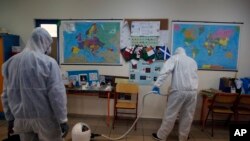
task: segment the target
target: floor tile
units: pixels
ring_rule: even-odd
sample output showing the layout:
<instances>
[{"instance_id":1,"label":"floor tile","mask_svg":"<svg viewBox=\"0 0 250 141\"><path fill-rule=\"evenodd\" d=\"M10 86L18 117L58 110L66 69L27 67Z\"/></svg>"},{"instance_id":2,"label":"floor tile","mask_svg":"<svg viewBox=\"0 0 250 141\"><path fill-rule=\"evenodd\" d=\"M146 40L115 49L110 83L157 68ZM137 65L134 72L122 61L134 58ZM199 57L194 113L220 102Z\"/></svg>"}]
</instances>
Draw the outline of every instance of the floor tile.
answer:
<instances>
[{"instance_id":1,"label":"floor tile","mask_svg":"<svg viewBox=\"0 0 250 141\"><path fill-rule=\"evenodd\" d=\"M127 141L143 141L144 140L143 136L142 136L128 135L127 137Z\"/></svg>"},{"instance_id":2,"label":"floor tile","mask_svg":"<svg viewBox=\"0 0 250 141\"><path fill-rule=\"evenodd\" d=\"M116 124L114 129L112 129L112 118L109 127L107 126L106 117L96 116L84 116L80 115L82 116L69 116L68 119L68 123L70 127L69 132L65 139L65 141L72 141L71 133L72 129L76 123L82 122L87 124L90 128L92 133L95 133L107 135L108 137L115 138L122 136L131 126L133 122L132 120L117 120ZM158 132L157 131L161 124L161 119L140 119L138 122L136 131L134 127L129 134L120 140L121 141L155 141L152 137L152 133ZM204 131L201 131L201 127L200 125L196 123L197 124L193 124L189 135L190 137L191 138L187 141L228 141L229 139L229 128L224 126L218 126L216 125L214 129L214 137L211 137L211 125L208 124ZM7 136L7 129L8 123L4 120L0 120L0 140L4 140ZM173 129L168 137L167 141L178 141L178 123L177 121ZM97 137L93 140L96 141L107 141L109 140L103 137Z\"/></svg>"}]
</instances>

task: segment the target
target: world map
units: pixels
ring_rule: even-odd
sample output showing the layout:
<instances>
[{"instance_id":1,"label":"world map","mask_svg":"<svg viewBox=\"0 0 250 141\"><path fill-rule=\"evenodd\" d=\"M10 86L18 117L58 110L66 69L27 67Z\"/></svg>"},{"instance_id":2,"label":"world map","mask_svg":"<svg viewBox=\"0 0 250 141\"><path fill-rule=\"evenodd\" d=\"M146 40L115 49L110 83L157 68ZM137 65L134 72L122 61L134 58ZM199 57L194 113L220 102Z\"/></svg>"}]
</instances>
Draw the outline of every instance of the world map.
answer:
<instances>
[{"instance_id":1,"label":"world map","mask_svg":"<svg viewBox=\"0 0 250 141\"><path fill-rule=\"evenodd\" d=\"M63 63L84 64L120 64L119 48L120 50L120 22L116 22L94 21L72 21L68 22L62 22L60 28L61 26L62 40L61 42L63 47L62 54L63 59Z\"/></svg>"},{"instance_id":2,"label":"world map","mask_svg":"<svg viewBox=\"0 0 250 141\"><path fill-rule=\"evenodd\" d=\"M186 51L187 55L193 58L197 62L199 70L200 69L223 70L236 70L237 68L238 53L239 43L239 37L240 29L239 25L231 24L216 24L194 23L177 23L179 22L173 24L173 50L179 47L183 47Z\"/></svg>"}]
</instances>

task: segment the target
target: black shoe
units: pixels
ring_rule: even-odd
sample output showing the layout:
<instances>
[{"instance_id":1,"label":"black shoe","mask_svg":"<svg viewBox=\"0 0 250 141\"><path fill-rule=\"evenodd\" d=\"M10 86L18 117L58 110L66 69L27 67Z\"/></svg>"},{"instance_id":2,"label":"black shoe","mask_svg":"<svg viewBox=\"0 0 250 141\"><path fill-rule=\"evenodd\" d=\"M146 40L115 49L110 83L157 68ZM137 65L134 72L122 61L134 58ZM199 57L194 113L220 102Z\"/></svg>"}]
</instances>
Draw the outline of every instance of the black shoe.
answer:
<instances>
[{"instance_id":1,"label":"black shoe","mask_svg":"<svg viewBox=\"0 0 250 141\"><path fill-rule=\"evenodd\" d=\"M158 138L156 133L152 133L152 137L156 140L159 141L163 140L161 139L159 137Z\"/></svg>"}]
</instances>

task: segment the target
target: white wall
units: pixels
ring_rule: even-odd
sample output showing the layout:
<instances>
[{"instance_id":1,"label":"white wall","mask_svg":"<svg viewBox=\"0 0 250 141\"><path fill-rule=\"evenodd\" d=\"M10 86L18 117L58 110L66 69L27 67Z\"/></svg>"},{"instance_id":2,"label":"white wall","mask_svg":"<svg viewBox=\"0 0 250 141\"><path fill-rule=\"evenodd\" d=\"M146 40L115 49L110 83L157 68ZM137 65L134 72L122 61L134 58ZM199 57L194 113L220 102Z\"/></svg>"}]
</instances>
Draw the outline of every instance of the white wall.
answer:
<instances>
[{"instance_id":1,"label":"white wall","mask_svg":"<svg viewBox=\"0 0 250 141\"><path fill-rule=\"evenodd\" d=\"M241 44L239 52L239 71L237 74L238 77L250 76L250 58L248 54L250 53L250 39L250 20L249 16L250 10L250 0L0 0L0 27L4 27L11 33L20 35L22 40L22 44L25 44L34 26L34 19L109 19L138 18L168 18L170 22L169 23L171 26L171 20L205 21L226 22L241 22L245 23L241 27ZM103 115L105 115L107 110L105 100L94 97L90 97L68 96L68 107L69 113ZM209 71L199 71L199 77L200 81L199 89L210 88L218 88L219 82L219 78L223 76L231 77L235 77L235 72ZM163 111L166 99L159 96L152 95L152 96L147 97L143 117L161 118L163 114ZM112 75L128 76L128 64L123 62L123 66L62 66L62 70L87 69L98 69L101 74ZM149 86L140 86L140 95L147 92L152 88ZM201 98L199 97L195 119L199 119L200 107ZM170 82L168 78L167 86L160 90L165 93Z\"/></svg>"}]
</instances>

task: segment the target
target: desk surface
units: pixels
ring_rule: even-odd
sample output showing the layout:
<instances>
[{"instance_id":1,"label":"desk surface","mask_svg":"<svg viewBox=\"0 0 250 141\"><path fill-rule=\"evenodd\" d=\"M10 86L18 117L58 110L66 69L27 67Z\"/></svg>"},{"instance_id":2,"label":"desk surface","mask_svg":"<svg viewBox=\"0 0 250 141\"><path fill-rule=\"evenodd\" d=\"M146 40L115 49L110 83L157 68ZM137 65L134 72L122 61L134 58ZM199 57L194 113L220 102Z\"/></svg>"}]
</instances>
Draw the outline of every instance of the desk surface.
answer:
<instances>
[{"instance_id":1,"label":"desk surface","mask_svg":"<svg viewBox=\"0 0 250 141\"><path fill-rule=\"evenodd\" d=\"M80 87L66 88L67 91L75 91L90 92L110 92L114 89L112 88L114 87L105 85L103 86L97 87L89 86L91 87L86 87L84 88Z\"/></svg>"},{"instance_id":2,"label":"desk surface","mask_svg":"<svg viewBox=\"0 0 250 141\"><path fill-rule=\"evenodd\" d=\"M200 93L201 95L206 97L211 98L213 97L215 93L220 92L222 92L220 90L212 89L204 89L206 90L201 90Z\"/></svg>"}]
</instances>

